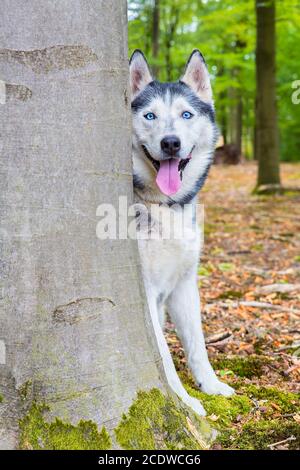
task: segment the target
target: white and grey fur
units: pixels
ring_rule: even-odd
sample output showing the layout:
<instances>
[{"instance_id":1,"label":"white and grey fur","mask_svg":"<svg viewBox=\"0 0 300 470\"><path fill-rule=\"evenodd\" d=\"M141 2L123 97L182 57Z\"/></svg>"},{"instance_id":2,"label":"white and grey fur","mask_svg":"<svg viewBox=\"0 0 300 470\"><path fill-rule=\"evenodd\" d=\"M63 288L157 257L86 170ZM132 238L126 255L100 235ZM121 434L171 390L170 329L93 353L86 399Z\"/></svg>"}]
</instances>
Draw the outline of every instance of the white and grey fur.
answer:
<instances>
[{"instance_id":1,"label":"white and grey fur","mask_svg":"<svg viewBox=\"0 0 300 470\"><path fill-rule=\"evenodd\" d=\"M187 203L195 204L198 192L204 183L211 163L217 137L211 88L208 70L202 55L198 50L193 51L187 63L183 77L176 83L163 83L153 80L145 58L141 51L135 50L130 61L130 80L132 99L133 137L133 165L135 200L149 208L151 204L163 204L165 220L169 220L169 211L178 216L183 205ZM178 239L174 236L167 240L139 239L139 247L145 288L152 320L168 383L175 393L199 414L204 416L205 412L199 401L189 395L184 388L176 372L163 331L166 308L182 342L189 366L197 383L203 392L228 396L235 392L232 388L218 380L209 362L201 324L200 303L197 282L197 273L201 247L201 235L198 229L190 237ZM180 140L181 146L175 157L184 162L184 168L181 173L182 183L177 193L171 196L167 196L161 192L156 183L157 167L160 161L167 158L161 146L162 138L175 134ZM143 229L149 232L159 231L164 223L164 217L160 222L153 220ZM186 111L192 113L192 119L183 119L181 114ZM149 112L155 114L156 119L149 121L144 117ZM193 220L187 220L187 230L193 230Z\"/></svg>"}]
</instances>

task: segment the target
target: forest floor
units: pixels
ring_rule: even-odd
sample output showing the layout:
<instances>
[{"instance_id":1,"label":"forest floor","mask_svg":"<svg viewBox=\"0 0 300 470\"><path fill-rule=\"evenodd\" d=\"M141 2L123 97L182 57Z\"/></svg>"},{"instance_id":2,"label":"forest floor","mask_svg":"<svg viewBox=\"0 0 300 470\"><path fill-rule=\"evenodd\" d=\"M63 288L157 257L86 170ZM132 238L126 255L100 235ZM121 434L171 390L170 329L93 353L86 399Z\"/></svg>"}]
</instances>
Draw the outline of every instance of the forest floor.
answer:
<instances>
[{"instance_id":1,"label":"forest floor","mask_svg":"<svg viewBox=\"0 0 300 470\"><path fill-rule=\"evenodd\" d=\"M199 281L204 329L210 359L218 375L236 389L236 395L230 398L210 397L199 392L187 368L183 350L171 323L167 323L167 338L180 374L189 392L201 399L213 426L219 430L219 435L213 449L300 449L300 402L299 398L300 380L300 192L289 191L279 196L255 196L250 193L255 186L256 174L256 165L248 163L237 166L214 166L201 195L201 200L205 208L205 230L204 249L199 270ZM283 185L288 188L300 187L300 164L282 164L281 168Z\"/></svg>"}]
</instances>

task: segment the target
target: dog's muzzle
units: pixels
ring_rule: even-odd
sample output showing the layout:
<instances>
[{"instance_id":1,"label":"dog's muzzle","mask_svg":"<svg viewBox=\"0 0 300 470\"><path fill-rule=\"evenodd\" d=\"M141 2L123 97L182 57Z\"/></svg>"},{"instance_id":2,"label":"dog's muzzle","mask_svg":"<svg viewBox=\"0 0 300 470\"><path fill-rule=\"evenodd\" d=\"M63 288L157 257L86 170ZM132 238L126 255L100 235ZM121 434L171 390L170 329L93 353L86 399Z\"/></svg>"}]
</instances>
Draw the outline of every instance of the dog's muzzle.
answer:
<instances>
[{"instance_id":1,"label":"dog's muzzle","mask_svg":"<svg viewBox=\"0 0 300 470\"><path fill-rule=\"evenodd\" d=\"M191 159L191 156L195 146L193 146L187 158L183 159L182 159L179 161L178 170L180 173L180 177L182 181L182 179L183 173L187 165ZM158 171L160 167L160 163L159 161L154 159L151 155L146 147L147 146L142 145L142 148L145 155L152 164L156 170L157 171ZM174 157L177 158L179 157Z\"/></svg>"}]
</instances>

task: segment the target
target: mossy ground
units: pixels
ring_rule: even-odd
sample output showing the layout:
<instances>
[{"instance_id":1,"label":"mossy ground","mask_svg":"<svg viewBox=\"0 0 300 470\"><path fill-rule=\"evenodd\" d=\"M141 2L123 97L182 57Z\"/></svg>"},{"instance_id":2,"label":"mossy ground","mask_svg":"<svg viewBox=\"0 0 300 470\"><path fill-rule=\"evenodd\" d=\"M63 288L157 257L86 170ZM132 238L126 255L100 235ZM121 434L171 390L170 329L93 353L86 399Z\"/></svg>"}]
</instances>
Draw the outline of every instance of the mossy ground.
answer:
<instances>
[{"instance_id":1,"label":"mossy ground","mask_svg":"<svg viewBox=\"0 0 300 470\"><path fill-rule=\"evenodd\" d=\"M47 407L42 405L33 404L29 412L20 422L20 449L47 450L103 450L111 448L111 441L109 435L104 427L99 431L96 424L91 421L80 421L76 427L69 423L65 423L59 419L52 422L45 421L44 412L47 411Z\"/></svg>"},{"instance_id":2,"label":"mossy ground","mask_svg":"<svg viewBox=\"0 0 300 470\"><path fill-rule=\"evenodd\" d=\"M261 356L257 356L253 355L248 357L230 356L219 355L214 358L213 362L215 369L219 370L221 375L232 375L231 372L239 377L245 377L250 379L253 377L258 377L262 375L264 366L265 366L271 362L267 357Z\"/></svg>"},{"instance_id":3,"label":"mossy ground","mask_svg":"<svg viewBox=\"0 0 300 470\"><path fill-rule=\"evenodd\" d=\"M190 391L201 399L210 419L220 432L216 446L223 449L269 449L271 444L287 439L289 440L274 447L289 449L299 448L299 426L300 420L299 399L300 369L299 365L300 349L299 315L300 305L299 291L283 293L279 291L263 293L260 287L273 284L300 284L300 196L292 190L279 195L269 196L250 195L256 183L257 167L254 162L233 166L216 165L212 167L206 183L200 194L200 202L205 206L205 234L199 274L200 295L202 304L201 311L209 356L220 379L227 382L236 389L237 395L229 399L218 397L208 397L198 392L187 370L183 351L172 324L168 324L167 339L175 358L177 367ZM300 164L281 164L282 184L284 188L300 187ZM224 335L227 339L214 342L212 338Z\"/></svg>"},{"instance_id":4,"label":"mossy ground","mask_svg":"<svg viewBox=\"0 0 300 470\"><path fill-rule=\"evenodd\" d=\"M137 449L146 450L183 449L181 450L205 449L209 447L209 443L211 439L211 429L204 419L200 419L193 415L188 416L189 410L180 406L172 397L163 395L158 389L153 389L148 392L139 392L137 398L119 424L115 431L117 441L122 448L130 450Z\"/></svg>"},{"instance_id":5,"label":"mossy ground","mask_svg":"<svg viewBox=\"0 0 300 470\"><path fill-rule=\"evenodd\" d=\"M217 439L213 445L214 449L246 449L251 450L255 449L266 450L275 443L288 439L282 446L289 449L300 449L300 428L299 421L300 399L299 395L271 386L256 385L249 380L261 375L261 369L264 359L253 357L245 358L222 356L212 361L217 372L233 372L225 375L221 378L236 389L236 394L229 398L218 396L208 396L198 390L190 374L185 367L179 367L179 372L187 390L190 394L200 400L207 412L207 418L219 432Z\"/></svg>"}]
</instances>

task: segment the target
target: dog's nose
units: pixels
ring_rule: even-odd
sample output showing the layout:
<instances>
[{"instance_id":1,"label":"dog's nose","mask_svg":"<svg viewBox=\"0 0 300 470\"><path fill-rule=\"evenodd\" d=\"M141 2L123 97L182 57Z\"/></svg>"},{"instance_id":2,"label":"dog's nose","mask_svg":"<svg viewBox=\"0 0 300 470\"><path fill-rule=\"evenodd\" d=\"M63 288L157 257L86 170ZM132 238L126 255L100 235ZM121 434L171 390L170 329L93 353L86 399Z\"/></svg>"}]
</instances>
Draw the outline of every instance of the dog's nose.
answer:
<instances>
[{"instance_id":1,"label":"dog's nose","mask_svg":"<svg viewBox=\"0 0 300 470\"><path fill-rule=\"evenodd\" d=\"M161 141L161 149L167 154L171 156L175 156L176 153L180 150L181 144L180 140L177 136L173 135L171 135L164 137Z\"/></svg>"}]
</instances>

